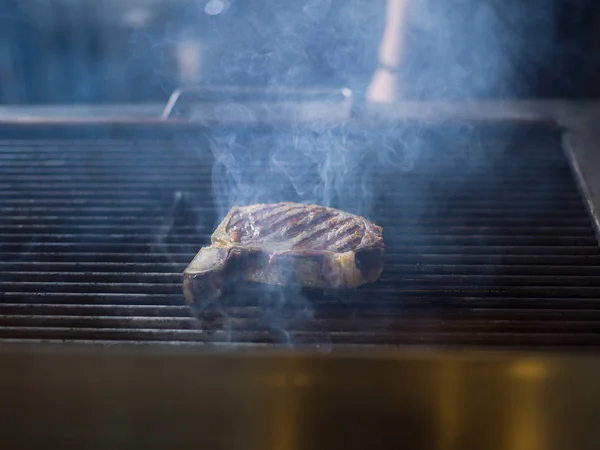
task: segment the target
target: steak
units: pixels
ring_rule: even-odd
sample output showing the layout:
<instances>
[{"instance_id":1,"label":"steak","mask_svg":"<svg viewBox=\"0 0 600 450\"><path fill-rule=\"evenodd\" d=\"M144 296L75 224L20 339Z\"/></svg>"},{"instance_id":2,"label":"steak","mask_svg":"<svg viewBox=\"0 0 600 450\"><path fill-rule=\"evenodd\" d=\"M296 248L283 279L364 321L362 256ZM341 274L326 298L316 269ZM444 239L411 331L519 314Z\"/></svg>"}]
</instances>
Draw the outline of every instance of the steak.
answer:
<instances>
[{"instance_id":1,"label":"steak","mask_svg":"<svg viewBox=\"0 0 600 450\"><path fill-rule=\"evenodd\" d=\"M328 207L288 202L272 204L259 204L243 207L233 207L211 236L211 245L201 249L185 270L183 276L184 294L189 305L207 304L221 296L228 281L232 279L283 286L296 285L309 288L350 289L378 280L383 270L385 250L381 228L362 217Z\"/></svg>"}]
</instances>

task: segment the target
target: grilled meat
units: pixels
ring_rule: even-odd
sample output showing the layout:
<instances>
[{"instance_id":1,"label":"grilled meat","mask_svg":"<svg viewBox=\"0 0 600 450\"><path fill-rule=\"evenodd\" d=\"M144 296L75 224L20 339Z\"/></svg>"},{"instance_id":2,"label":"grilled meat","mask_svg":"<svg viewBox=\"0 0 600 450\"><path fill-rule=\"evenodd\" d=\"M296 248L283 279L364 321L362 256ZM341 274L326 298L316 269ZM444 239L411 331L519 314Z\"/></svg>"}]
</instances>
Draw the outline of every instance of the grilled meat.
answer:
<instances>
[{"instance_id":1,"label":"grilled meat","mask_svg":"<svg viewBox=\"0 0 600 450\"><path fill-rule=\"evenodd\" d=\"M284 286L292 284L308 287L323 288L355 288L366 283L375 282L380 276L383 269L385 251L381 228L361 217L335 209L321 206L286 202L274 204L261 204L232 208L213 234L211 239L212 245L202 248L184 271L184 294L189 304L207 303L223 294L227 280L233 277L246 281Z\"/></svg>"}]
</instances>

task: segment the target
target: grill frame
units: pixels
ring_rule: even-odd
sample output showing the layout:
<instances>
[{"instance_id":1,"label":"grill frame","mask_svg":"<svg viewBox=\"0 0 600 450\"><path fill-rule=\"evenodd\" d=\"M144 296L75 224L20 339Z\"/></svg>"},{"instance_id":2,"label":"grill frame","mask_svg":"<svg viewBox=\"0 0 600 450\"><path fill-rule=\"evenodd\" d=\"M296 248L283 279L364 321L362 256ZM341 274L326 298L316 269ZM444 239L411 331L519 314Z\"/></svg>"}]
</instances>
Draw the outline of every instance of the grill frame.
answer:
<instances>
[{"instance_id":1,"label":"grill frame","mask_svg":"<svg viewBox=\"0 0 600 450\"><path fill-rule=\"evenodd\" d=\"M373 110L363 110L360 116L342 122L351 124L356 123L382 122L401 119L406 123L421 125L432 120L444 125L455 122L468 121L514 125L536 124L563 127L567 121L561 111L569 111L569 126L567 136L571 138L566 152L569 161L575 169L574 173L581 189L586 195L586 204L590 211L598 211L598 208L593 209L593 197L590 193L589 180L585 178L579 158L581 144L573 145L572 136L581 134L581 125L574 124L572 110L564 106L549 108L539 104L535 108L530 105L509 105L505 104L477 106L463 105L462 114L456 114L457 106L436 109L436 104L431 104L410 109L416 105L404 104L389 108L377 108ZM34 127L40 134L49 133L55 135L58 129L63 129L71 137L74 130L82 139L98 135L98 131L102 130L104 136L124 139L142 132L151 130L158 125L168 128L175 133L187 133L192 134L197 131L198 125L206 126L212 123L204 121L200 122L187 119L174 119L164 120L151 117L122 118L113 116L103 117L94 116L89 118L57 117L46 118L29 116L23 120L23 117L0 121L0 134L19 136L26 131L30 133ZM157 340L156 344L169 344ZM117 345L129 345L125 341ZM108 342L97 341L102 345ZM188 346L193 343L181 343ZM237 119L235 125L240 125Z\"/></svg>"},{"instance_id":2,"label":"grill frame","mask_svg":"<svg viewBox=\"0 0 600 450\"><path fill-rule=\"evenodd\" d=\"M487 348L451 350L441 347L372 347L311 349L250 346L202 346L168 342L107 344L93 341L66 345L62 342L5 342L0 342L0 380L5 430L4 443L7 448L29 448L41 445L47 448L163 448L175 444L180 448L195 448L204 444L213 448L266 447L282 447L300 440L312 448L331 448L331 442L344 443L345 448L395 448L400 440L412 448L432 449L455 445L496 450L536 445L542 448L594 448L599 439L597 423L599 361L598 355L542 354L539 349L500 350ZM600 166L593 149L600 138L594 131L589 108L559 104L524 104L448 105L440 111L435 105L420 105L430 113L406 104L372 112L365 120L395 120L417 115L419 120L444 120L448 117L477 120L566 124L565 149L593 217L600 209L600 190L593 178ZM20 135L36 125L75 127L105 127L115 135L126 136L125 128L148 129L166 124L160 119L80 118L69 116L48 119L34 114L1 120L0 129ZM197 124L178 121L167 126L192 131Z\"/></svg>"}]
</instances>

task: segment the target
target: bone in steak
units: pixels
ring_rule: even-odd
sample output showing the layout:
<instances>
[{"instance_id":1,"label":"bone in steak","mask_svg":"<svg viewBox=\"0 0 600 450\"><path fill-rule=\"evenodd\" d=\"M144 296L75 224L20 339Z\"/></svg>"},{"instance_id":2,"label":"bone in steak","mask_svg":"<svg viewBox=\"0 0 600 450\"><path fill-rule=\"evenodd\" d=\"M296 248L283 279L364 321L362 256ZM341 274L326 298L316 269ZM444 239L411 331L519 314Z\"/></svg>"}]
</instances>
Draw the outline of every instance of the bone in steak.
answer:
<instances>
[{"instance_id":1,"label":"bone in steak","mask_svg":"<svg viewBox=\"0 0 600 450\"><path fill-rule=\"evenodd\" d=\"M385 250L381 228L362 217L324 206L286 202L274 204L257 204L249 206L232 208L211 237L212 245L202 248L184 271L184 295L191 305L206 304L222 295L227 281L232 277L246 281L284 286L293 284L306 287L323 288L355 288L363 284L377 281L383 269Z\"/></svg>"}]
</instances>

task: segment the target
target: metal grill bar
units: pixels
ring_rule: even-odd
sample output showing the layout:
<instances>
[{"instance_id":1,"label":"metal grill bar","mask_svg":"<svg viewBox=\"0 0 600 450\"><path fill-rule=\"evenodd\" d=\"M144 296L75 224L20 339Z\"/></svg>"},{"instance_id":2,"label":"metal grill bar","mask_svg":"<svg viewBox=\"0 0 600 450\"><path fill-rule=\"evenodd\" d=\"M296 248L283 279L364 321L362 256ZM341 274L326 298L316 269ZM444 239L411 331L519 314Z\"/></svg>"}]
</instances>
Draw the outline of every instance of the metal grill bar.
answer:
<instances>
[{"instance_id":1,"label":"metal grill bar","mask_svg":"<svg viewBox=\"0 0 600 450\"><path fill-rule=\"evenodd\" d=\"M261 345L286 342L326 345L427 345L559 347L600 348L600 255L594 231L555 132L538 130L507 140L483 133L468 138L446 139L444 133L423 134L419 142L425 142L424 159L409 170L387 170L367 161L356 179L372 187L370 218L383 227L387 250L386 269L379 282L352 293L298 292L247 285L234 286L222 303L226 318L210 312L202 323L192 319L181 295L181 273L200 246L207 243L218 216L212 195L214 185L225 180L212 178L213 160L206 139L177 139L167 134L134 139L0 139L0 341L62 342L239 343ZM375 153L381 138L401 148L407 138L372 129L374 138L367 141ZM285 189L285 179L275 174L260 186ZM290 187L284 194L294 200Z\"/></svg>"}]
</instances>

